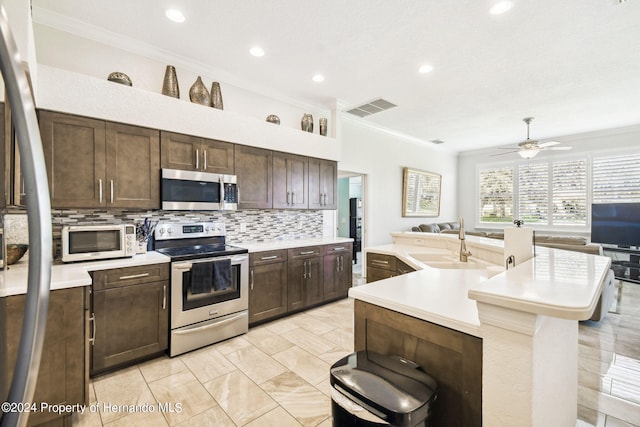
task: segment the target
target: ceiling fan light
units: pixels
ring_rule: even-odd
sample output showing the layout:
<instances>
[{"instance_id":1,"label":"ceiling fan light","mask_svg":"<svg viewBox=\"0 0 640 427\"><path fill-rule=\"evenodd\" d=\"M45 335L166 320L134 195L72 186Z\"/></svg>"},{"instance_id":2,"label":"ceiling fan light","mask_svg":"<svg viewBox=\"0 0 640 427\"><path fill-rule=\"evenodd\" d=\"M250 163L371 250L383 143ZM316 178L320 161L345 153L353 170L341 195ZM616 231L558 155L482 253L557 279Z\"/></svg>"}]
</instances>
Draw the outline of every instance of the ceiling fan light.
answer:
<instances>
[{"instance_id":1,"label":"ceiling fan light","mask_svg":"<svg viewBox=\"0 0 640 427\"><path fill-rule=\"evenodd\" d=\"M521 157L525 159L529 159L533 158L538 154L540 150L536 149L530 149L526 150L522 150L518 152Z\"/></svg>"}]
</instances>

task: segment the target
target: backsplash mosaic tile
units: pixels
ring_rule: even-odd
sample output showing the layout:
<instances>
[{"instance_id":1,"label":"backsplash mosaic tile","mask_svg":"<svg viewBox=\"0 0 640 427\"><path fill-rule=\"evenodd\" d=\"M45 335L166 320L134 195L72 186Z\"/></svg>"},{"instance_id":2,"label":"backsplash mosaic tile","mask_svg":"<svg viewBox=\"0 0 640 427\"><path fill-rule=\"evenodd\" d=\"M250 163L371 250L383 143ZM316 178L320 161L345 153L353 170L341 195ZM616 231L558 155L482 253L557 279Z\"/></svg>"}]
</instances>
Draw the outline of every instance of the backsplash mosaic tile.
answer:
<instances>
[{"instance_id":1,"label":"backsplash mosaic tile","mask_svg":"<svg viewBox=\"0 0 640 427\"><path fill-rule=\"evenodd\" d=\"M323 219L324 215L322 210L249 210L227 211L164 211L65 209L52 210L52 219L54 260L61 260L61 230L64 225L89 225L129 223L140 224L147 218L154 224L160 221L180 223L204 221L220 221L225 222L228 242L233 243L278 240L290 240L323 237ZM28 223L26 214L5 214L4 220L7 243L28 243Z\"/></svg>"}]
</instances>

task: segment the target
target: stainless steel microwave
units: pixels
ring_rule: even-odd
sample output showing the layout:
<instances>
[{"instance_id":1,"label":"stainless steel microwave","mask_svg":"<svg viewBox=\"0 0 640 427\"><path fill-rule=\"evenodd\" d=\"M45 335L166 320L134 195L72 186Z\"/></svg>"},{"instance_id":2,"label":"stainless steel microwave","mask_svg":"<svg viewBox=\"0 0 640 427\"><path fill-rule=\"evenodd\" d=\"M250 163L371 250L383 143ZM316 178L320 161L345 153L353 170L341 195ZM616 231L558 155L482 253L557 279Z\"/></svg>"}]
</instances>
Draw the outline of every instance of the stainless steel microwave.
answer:
<instances>
[{"instance_id":1,"label":"stainless steel microwave","mask_svg":"<svg viewBox=\"0 0 640 427\"><path fill-rule=\"evenodd\" d=\"M136 248L136 230L134 224L122 224L118 225L102 225L68 226L63 227L62 232L62 262L89 261L103 259L131 257L135 254Z\"/></svg>"},{"instance_id":2,"label":"stainless steel microwave","mask_svg":"<svg viewBox=\"0 0 640 427\"><path fill-rule=\"evenodd\" d=\"M236 210L239 197L237 185L237 179L235 175L230 175L170 169L162 169L161 188L162 210Z\"/></svg>"}]
</instances>

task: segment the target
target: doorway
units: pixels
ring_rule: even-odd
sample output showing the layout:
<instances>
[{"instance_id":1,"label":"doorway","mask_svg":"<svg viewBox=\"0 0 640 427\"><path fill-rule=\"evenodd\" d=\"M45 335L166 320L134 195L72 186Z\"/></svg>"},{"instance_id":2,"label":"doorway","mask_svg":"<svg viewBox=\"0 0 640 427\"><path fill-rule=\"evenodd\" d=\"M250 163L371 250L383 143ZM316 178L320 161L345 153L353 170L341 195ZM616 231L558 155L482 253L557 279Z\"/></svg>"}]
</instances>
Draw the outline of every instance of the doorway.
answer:
<instances>
[{"instance_id":1,"label":"doorway","mask_svg":"<svg viewBox=\"0 0 640 427\"><path fill-rule=\"evenodd\" d=\"M336 234L338 237L353 238L353 270L354 274L362 275L364 241L366 240L366 234L365 219L366 215L364 195L365 179L365 175L343 171L339 171L338 176L338 207L336 213Z\"/></svg>"}]
</instances>

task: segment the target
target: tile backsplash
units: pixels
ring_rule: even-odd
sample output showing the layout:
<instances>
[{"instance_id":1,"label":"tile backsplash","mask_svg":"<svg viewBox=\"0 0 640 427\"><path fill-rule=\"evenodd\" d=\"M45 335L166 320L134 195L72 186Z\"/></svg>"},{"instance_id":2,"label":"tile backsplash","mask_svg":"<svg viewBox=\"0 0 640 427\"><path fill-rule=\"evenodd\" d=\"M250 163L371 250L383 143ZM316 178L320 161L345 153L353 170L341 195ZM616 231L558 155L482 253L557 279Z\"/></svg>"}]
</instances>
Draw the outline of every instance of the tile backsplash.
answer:
<instances>
[{"instance_id":1,"label":"tile backsplash","mask_svg":"<svg viewBox=\"0 0 640 427\"><path fill-rule=\"evenodd\" d=\"M61 228L66 225L113 224L128 223L141 224L146 217L154 224L159 221L180 222L221 221L225 223L228 243L279 240L288 240L323 237L323 210L249 210L227 211L160 211L120 210L94 210L88 209L60 210L52 210L54 259L59 260L61 256ZM3 219L7 243L28 243L27 214L6 214ZM241 231L244 226L247 230Z\"/></svg>"}]
</instances>

